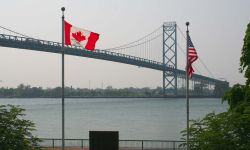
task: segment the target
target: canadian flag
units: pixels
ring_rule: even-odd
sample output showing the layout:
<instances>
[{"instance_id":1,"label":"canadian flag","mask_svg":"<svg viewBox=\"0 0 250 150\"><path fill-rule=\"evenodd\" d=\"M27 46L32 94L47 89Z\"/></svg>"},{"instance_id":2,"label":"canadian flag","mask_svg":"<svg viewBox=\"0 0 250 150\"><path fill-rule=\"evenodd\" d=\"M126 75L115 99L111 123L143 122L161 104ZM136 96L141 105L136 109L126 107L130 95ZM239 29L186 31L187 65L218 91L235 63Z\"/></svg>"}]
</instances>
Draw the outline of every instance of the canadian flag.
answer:
<instances>
[{"instance_id":1,"label":"canadian flag","mask_svg":"<svg viewBox=\"0 0 250 150\"><path fill-rule=\"evenodd\" d=\"M67 22L65 20L64 23L64 28L65 44L68 45L82 46L84 48L91 51L94 51L96 43L99 38L99 34L86 30L73 26Z\"/></svg>"}]
</instances>

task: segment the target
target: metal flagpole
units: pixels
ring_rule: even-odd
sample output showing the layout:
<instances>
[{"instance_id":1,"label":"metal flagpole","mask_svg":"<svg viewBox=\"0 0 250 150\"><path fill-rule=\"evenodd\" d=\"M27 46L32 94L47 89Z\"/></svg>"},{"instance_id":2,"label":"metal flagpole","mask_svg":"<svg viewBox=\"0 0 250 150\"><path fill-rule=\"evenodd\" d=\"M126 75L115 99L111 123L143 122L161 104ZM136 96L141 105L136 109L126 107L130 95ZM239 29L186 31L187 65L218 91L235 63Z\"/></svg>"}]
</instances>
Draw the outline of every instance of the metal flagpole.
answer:
<instances>
[{"instance_id":1,"label":"metal flagpole","mask_svg":"<svg viewBox=\"0 0 250 150\"><path fill-rule=\"evenodd\" d=\"M189 32L188 28L189 24L189 22L186 22L187 30L186 32L187 36L187 41L186 45L187 43L186 47L187 45L186 58L186 108L187 112L186 113L187 117L186 115L187 123L186 121L187 125L187 140L186 138L187 146L187 150L189 150L189 81L188 70L189 66L188 55L188 41L189 35L188 37Z\"/></svg>"},{"instance_id":2,"label":"metal flagpole","mask_svg":"<svg viewBox=\"0 0 250 150\"><path fill-rule=\"evenodd\" d=\"M64 14L65 8L63 7L61 8L62 14L62 150L64 150L65 146L65 134L64 132L65 128L64 124L65 122L64 117L65 119L64 112L65 114L64 109Z\"/></svg>"}]
</instances>

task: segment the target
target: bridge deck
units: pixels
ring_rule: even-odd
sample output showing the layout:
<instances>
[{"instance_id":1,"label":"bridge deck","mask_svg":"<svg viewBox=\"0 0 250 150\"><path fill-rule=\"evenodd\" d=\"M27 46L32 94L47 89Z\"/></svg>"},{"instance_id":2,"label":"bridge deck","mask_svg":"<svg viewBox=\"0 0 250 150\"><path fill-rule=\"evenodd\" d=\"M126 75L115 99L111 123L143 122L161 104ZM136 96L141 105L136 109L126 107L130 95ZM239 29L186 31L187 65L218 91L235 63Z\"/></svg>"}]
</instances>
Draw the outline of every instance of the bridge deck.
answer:
<instances>
[{"instance_id":1,"label":"bridge deck","mask_svg":"<svg viewBox=\"0 0 250 150\"><path fill-rule=\"evenodd\" d=\"M185 71L179 69L175 70L170 66L168 66L164 67L162 63L156 61L138 57L119 53L108 51L96 49L94 52L83 49L81 47L71 46L65 46L64 50L66 55L70 55L83 57L87 57L91 58L117 62L127 64L143 67L152 69L157 70L163 71L163 70L172 72L176 71L178 75L178 77L183 78L185 78ZM57 42L36 39L24 37L1 34L0 35L0 46L7 47L22 49L34 50L38 51L56 53L61 53L62 45L61 43ZM212 82L225 82L205 76L194 74L193 77L194 80L202 80Z\"/></svg>"}]
</instances>

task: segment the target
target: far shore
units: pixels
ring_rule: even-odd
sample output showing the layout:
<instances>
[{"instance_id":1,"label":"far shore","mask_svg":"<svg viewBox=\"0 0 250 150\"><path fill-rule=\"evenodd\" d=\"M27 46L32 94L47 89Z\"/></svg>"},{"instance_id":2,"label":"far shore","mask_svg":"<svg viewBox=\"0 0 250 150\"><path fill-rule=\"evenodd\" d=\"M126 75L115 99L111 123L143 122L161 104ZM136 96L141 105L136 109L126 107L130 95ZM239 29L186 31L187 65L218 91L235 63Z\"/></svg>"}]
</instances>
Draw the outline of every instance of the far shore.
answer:
<instances>
[{"instance_id":1,"label":"far shore","mask_svg":"<svg viewBox=\"0 0 250 150\"><path fill-rule=\"evenodd\" d=\"M86 99L92 98L96 98L94 99L99 98L186 98L186 96L185 95L181 95L179 96L163 96L165 97L161 96L149 96L135 97L137 96L133 97L128 97L112 96L92 96L88 97L90 96L83 97L85 96L73 97L64 97L67 98L73 98L77 99L82 98L80 99L88 98ZM0 99L3 98L19 98L21 99L26 98L24 99L33 98L53 98L57 99L62 97L0 97ZM222 97L214 96L188 96L191 98L220 98Z\"/></svg>"}]
</instances>

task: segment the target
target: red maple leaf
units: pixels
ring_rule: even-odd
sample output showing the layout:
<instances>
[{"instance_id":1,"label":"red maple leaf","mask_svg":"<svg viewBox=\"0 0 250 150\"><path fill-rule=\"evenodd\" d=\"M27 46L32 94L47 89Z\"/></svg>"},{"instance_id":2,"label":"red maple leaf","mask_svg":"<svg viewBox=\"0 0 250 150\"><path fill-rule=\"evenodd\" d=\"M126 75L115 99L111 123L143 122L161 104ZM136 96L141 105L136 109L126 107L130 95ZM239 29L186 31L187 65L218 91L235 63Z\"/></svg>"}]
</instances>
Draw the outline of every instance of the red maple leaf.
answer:
<instances>
[{"instance_id":1,"label":"red maple leaf","mask_svg":"<svg viewBox=\"0 0 250 150\"><path fill-rule=\"evenodd\" d=\"M83 36L81 31L79 31L75 33L72 33L72 36L79 42L84 41L86 39L84 35Z\"/></svg>"}]
</instances>

